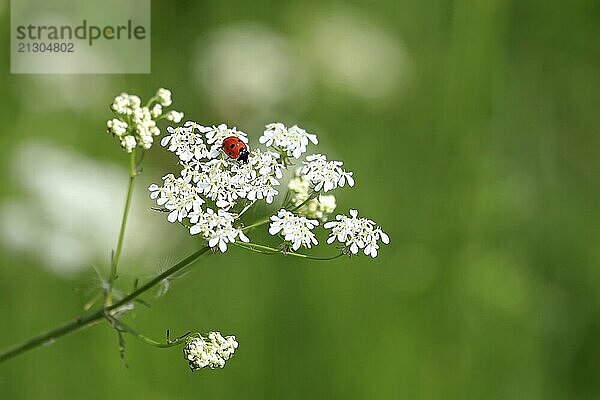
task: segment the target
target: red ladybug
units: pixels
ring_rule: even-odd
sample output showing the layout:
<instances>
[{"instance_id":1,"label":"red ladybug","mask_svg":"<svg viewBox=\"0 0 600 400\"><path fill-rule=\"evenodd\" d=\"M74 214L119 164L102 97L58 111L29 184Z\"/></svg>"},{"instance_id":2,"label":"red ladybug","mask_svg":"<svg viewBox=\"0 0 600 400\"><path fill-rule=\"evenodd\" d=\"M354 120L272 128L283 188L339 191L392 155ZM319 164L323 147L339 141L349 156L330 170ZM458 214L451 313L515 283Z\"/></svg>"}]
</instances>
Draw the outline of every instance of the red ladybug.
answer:
<instances>
[{"instance_id":1,"label":"red ladybug","mask_svg":"<svg viewBox=\"0 0 600 400\"><path fill-rule=\"evenodd\" d=\"M222 149L230 158L247 163L249 155L248 147L239 137L231 136L224 139Z\"/></svg>"}]
</instances>

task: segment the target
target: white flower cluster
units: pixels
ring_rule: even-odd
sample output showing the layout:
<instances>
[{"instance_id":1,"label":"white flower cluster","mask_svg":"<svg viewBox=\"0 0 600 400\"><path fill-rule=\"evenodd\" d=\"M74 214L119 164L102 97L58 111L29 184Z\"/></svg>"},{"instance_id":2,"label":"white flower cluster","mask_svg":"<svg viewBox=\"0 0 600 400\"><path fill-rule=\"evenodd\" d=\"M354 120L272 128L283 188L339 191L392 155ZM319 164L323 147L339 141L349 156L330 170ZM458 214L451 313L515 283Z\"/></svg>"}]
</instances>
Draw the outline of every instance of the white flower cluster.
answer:
<instances>
[{"instance_id":1,"label":"white flower cluster","mask_svg":"<svg viewBox=\"0 0 600 400\"><path fill-rule=\"evenodd\" d=\"M325 221L329 215L336 209L336 199L334 195L329 195L319 194L317 198L311 198L310 187L310 181L304 176L300 174L300 170L297 170L295 175L288 184L288 188L291 194L290 204L293 206L296 213L311 218L316 218Z\"/></svg>"},{"instance_id":2,"label":"white flower cluster","mask_svg":"<svg viewBox=\"0 0 600 400\"><path fill-rule=\"evenodd\" d=\"M191 235L200 234L207 240L210 247L214 247L218 245L219 250L224 253L227 249L227 243L233 243L237 237L244 242L249 242L249 240L245 235L241 229L233 227L235 216L227 211L219 210L215 213L212 209L209 208L203 212L201 209L190 214L190 221L193 225L190 229Z\"/></svg>"},{"instance_id":3,"label":"white flower cluster","mask_svg":"<svg viewBox=\"0 0 600 400\"><path fill-rule=\"evenodd\" d=\"M300 172L304 176L314 185L314 190L327 192L336 188L345 186L346 181L351 188L354 184L353 173L345 171L342 167L343 162L339 161L328 161L325 155L319 154L314 154L306 157Z\"/></svg>"},{"instance_id":4,"label":"white flower cluster","mask_svg":"<svg viewBox=\"0 0 600 400\"><path fill-rule=\"evenodd\" d=\"M330 244L337 240L348 248L352 254L357 254L360 249L364 249L364 254L372 256L374 258L377 256L379 247L378 242L380 239L384 244L389 244L390 240L387 234L372 220L365 218L358 218L358 211L350 209L350 217L343 215L337 215L336 220L325 223L324 227L332 230L326 243Z\"/></svg>"},{"instance_id":5,"label":"white flower cluster","mask_svg":"<svg viewBox=\"0 0 600 400\"><path fill-rule=\"evenodd\" d=\"M167 128L169 135L165 136L161 141L161 145L177 155L182 163L188 163L192 161L199 161L217 158L220 154L221 149L224 139L231 136L239 137L244 143L248 143L247 135L243 132L238 130L234 127L229 129L226 124L221 124L217 126L206 127L192 121L187 121L184 125L174 128L171 127Z\"/></svg>"},{"instance_id":6,"label":"white flower cluster","mask_svg":"<svg viewBox=\"0 0 600 400\"><path fill-rule=\"evenodd\" d=\"M240 229L234 226L237 215L232 211L240 200L251 202L262 200L270 204L278 193L277 187L283 175L283 166L280 162L280 154L272 151L261 151L257 149L251 151L247 163L242 163L224 156L221 150L224 139L231 136L239 137L244 143L248 142L246 134L234 128L229 128L224 124L208 127L190 121L181 126L167 129L169 134L161 140L161 144L178 156L181 167L180 177L170 174L163 177L163 186L154 184L149 187L152 199L169 211L168 220L182 222L185 218L189 218L191 235L199 234L206 239L211 247L218 247L223 252L227 250L227 243L233 243L237 239L248 242L247 238ZM206 202L214 203L214 208L203 208Z\"/></svg>"},{"instance_id":7,"label":"white flower cluster","mask_svg":"<svg viewBox=\"0 0 600 400\"><path fill-rule=\"evenodd\" d=\"M309 143L319 143L316 136L295 125L288 129L281 123L268 124L259 141L274 150L252 149L244 162L232 159L226 155L222 148L225 138L234 137L247 144L249 139L245 133L224 124L208 126L189 121L182 126L167 128L169 134L161 140L161 144L178 157L181 170L179 175L168 174L164 176L162 185L153 184L149 188L151 198L168 213L168 222L179 222L189 227L190 234L202 236L210 247L226 252L228 245L238 241L249 242L238 221L241 215L258 200L271 205L279 192L277 188L288 165L288 156L299 159L305 152ZM270 222L269 233L274 236L280 236L288 243L291 250L296 251L302 247L309 248L319 243L313 230L336 209L336 199L332 194L321 194L346 185L354 186L353 173L342 168L343 162L328 160L323 154L313 154L305 158L288 185L290 196L284 207L269 219L258 224ZM338 215L335 221L327 222L324 227L331 230L328 243L339 240L349 252L356 255L361 248L365 254L376 258L380 242L389 243L389 238L371 219L359 218L356 210L350 210L351 217Z\"/></svg>"},{"instance_id":8,"label":"white flower cluster","mask_svg":"<svg viewBox=\"0 0 600 400\"><path fill-rule=\"evenodd\" d=\"M183 351L186 359L192 371L195 371L207 367L212 369L219 368L223 368L228 360L233 356L238 346L235 336L228 336L224 337L218 332L211 332L205 337L198 334L189 339Z\"/></svg>"},{"instance_id":9,"label":"white flower cluster","mask_svg":"<svg viewBox=\"0 0 600 400\"><path fill-rule=\"evenodd\" d=\"M160 135L160 130L157 125L157 120L164 119L176 123L180 122L183 117L183 113L173 110L164 112L163 108L172 105L171 92L166 89L162 88L157 91L155 96L151 98L147 105L142 106L141 100L138 96L123 93L115 98L111 106L116 118L107 121L107 131L119 140L122 147L127 153L131 153L136 147L140 147L144 149L149 149L152 145L154 141L154 136Z\"/></svg>"},{"instance_id":10,"label":"white flower cluster","mask_svg":"<svg viewBox=\"0 0 600 400\"><path fill-rule=\"evenodd\" d=\"M303 129L295 125L287 129L282 123L272 123L267 125L263 135L259 138L259 142L269 147L273 146L286 152L287 155L299 159L306 151L309 141L316 145L318 142L316 135L308 133Z\"/></svg>"},{"instance_id":11,"label":"white flower cluster","mask_svg":"<svg viewBox=\"0 0 600 400\"><path fill-rule=\"evenodd\" d=\"M269 232L272 236L281 233L286 241L290 242L293 250L296 251L302 246L310 248L312 244L317 245L318 243L315 235L312 231L315 227L319 225L318 221L313 219L309 219L303 216L296 215L291 212L281 208L277 214L270 217L271 223L270 222Z\"/></svg>"},{"instance_id":12,"label":"white flower cluster","mask_svg":"<svg viewBox=\"0 0 600 400\"><path fill-rule=\"evenodd\" d=\"M150 185L149 189L151 193L150 197L155 200L159 206L164 206L169 212L167 219L170 222L181 221L188 216L190 212L195 213L201 211L201 207L205 201L200 197L198 189L187 183L183 178L176 178L173 174L169 174L163 177L163 186L161 187L155 184Z\"/></svg>"},{"instance_id":13,"label":"white flower cluster","mask_svg":"<svg viewBox=\"0 0 600 400\"><path fill-rule=\"evenodd\" d=\"M212 159L208 161L188 163L183 164L182 176L197 187L200 192L207 198L215 202L218 207L228 210L235 206L237 200L243 198L252 201L263 200L270 204L278 193L276 188L280 183L278 179L282 176L281 166L278 162L279 155L270 151L262 152L257 149L250 152L248 163L241 164L227 159Z\"/></svg>"}]
</instances>

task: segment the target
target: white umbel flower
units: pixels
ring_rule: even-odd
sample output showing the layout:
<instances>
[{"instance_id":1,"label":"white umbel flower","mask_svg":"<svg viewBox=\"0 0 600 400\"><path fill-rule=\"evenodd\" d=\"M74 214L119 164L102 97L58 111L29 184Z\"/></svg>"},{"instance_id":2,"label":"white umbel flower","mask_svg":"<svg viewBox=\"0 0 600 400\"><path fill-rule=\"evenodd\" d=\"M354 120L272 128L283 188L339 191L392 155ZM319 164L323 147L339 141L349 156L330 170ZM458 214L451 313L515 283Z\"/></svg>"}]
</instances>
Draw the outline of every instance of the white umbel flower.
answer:
<instances>
[{"instance_id":1,"label":"white umbel flower","mask_svg":"<svg viewBox=\"0 0 600 400\"><path fill-rule=\"evenodd\" d=\"M262 200L269 204L273 203L274 198L279 192L275 187L280 185L279 179L283 177L283 164L280 163L279 154L271 151L266 151L262 152L258 149L253 149L250 154L248 164L234 164L231 169L232 179L236 186L238 195L251 201Z\"/></svg>"},{"instance_id":2,"label":"white umbel flower","mask_svg":"<svg viewBox=\"0 0 600 400\"><path fill-rule=\"evenodd\" d=\"M268 204L273 203L274 199L279 193L275 186L279 185L279 181L273 177L269 175L259 175L259 176L242 189L245 197L250 201L263 200Z\"/></svg>"},{"instance_id":3,"label":"white umbel flower","mask_svg":"<svg viewBox=\"0 0 600 400\"><path fill-rule=\"evenodd\" d=\"M354 186L353 173L345 171L342 167L343 162L339 161L328 161L325 155L319 154L316 154L307 156L300 171L314 186L314 190L327 192L336 188L345 186L346 182L350 187Z\"/></svg>"},{"instance_id":4,"label":"white umbel flower","mask_svg":"<svg viewBox=\"0 0 600 400\"><path fill-rule=\"evenodd\" d=\"M249 164L255 168L259 175L266 176L273 176L278 179L281 179L283 176L283 165L280 160L280 156L278 153L271 151L267 151L261 152L260 149L255 149L250 153L249 160Z\"/></svg>"},{"instance_id":5,"label":"white umbel flower","mask_svg":"<svg viewBox=\"0 0 600 400\"><path fill-rule=\"evenodd\" d=\"M276 188L280 183L277 177L283 177L282 166L279 162L279 154L270 151L262 152L252 149L248 163L241 163L225 158L219 158L201 162L194 159L189 162L182 162L183 167L182 176L187 180L196 184L203 196L214 201L218 208L230 209L239 198L245 198L251 201L262 200L270 204L278 193ZM180 157L180 159L187 159L192 157L191 149L186 155Z\"/></svg>"},{"instance_id":6,"label":"white umbel flower","mask_svg":"<svg viewBox=\"0 0 600 400\"><path fill-rule=\"evenodd\" d=\"M343 215L337 215L336 220L325 223L324 228L332 230L326 243L330 244L337 240L348 248L352 254L357 254L362 248L365 255L369 255L374 258L377 256L379 247L379 240L385 244L389 244L390 240L388 235L372 220L365 218L358 218L358 210L350 209L350 217Z\"/></svg>"},{"instance_id":7,"label":"white umbel flower","mask_svg":"<svg viewBox=\"0 0 600 400\"><path fill-rule=\"evenodd\" d=\"M220 159L215 159L202 163L199 166L198 174L194 175L192 179L196 181L197 186L204 196L214 201L219 208L230 208L240 196L238 185L232 178L232 174L230 170L231 164L228 160ZM191 173L186 171L186 175Z\"/></svg>"},{"instance_id":8,"label":"white umbel flower","mask_svg":"<svg viewBox=\"0 0 600 400\"><path fill-rule=\"evenodd\" d=\"M161 144L177 155L181 169L180 176L168 175L163 178L163 185L150 185L151 197L168 211L168 221L174 222L178 221L188 226L190 234L202 237L211 248L226 252L230 244L240 241L249 242L237 221L256 201L263 200L269 204L273 202L286 166L287 155L281 151L291 151L291 156L304 151L308 142L316 143L316 138L297 127L287 128L281 124L266 125L270 133L260 140L279 151L252 149L245 163L228 158L221 150L223 140L230 136L236 136L247 142L246 134L224 124L208 127L189 120L183 126L167 128L169 134L161 140ZM343 169L341 161L328 160L323 154L308 155L289 183L288 187L290 196L285 204L291 211L284 208L270 218L269 231L270 235L281 235L293 252L302 247L309 248L319 243L313 230L336 209L336 197L323 193L345 185L354 186L353 174ZM350 216L337 215L336 220L325 224L326 229L331 229L328 244L338 240L348 253L356 254L361 250L372 258L377 256L380 242L389 243L389 236L371 220L358 217L357 210L350 210Z\"/></svg>"},{"instance_id":9,"label":"white umbel flower","mask_svg":"<svg viewBox=\"0 0 600 400\"><path fill-rule=\"evenodd\" d=\"M206 134L207 143L211 145L211 155L213 158L218 156L220 154L223 142L227 137L233 136L237 137L247 144L248 140L247 135L243 132L238 130L234 127L229 129L226 124L220 124L220 125L209 128Z\"/></svg>"},{"instance_id":10,"label":"white umbel flower","mask_svg":"<svg viewBox=\"0 0 600 400\"><path fill-rule=\"evenodd\" d=\"M245 133L234 128L228 128L226 124L221 124L217 126L204 126L192 121L187 121L183 127L172 128L168 129L169 135L161 140L161 145L168 146L170 151L174 151L174 141L177 147L184 147L184 149L177 152L177 156L186 152L194 154L197 160L205 158L210 159L217 158L221 153L222 144L224 139L230 136L239 137L244 143L248 143L248 139ZM167 118L178 124L184 114L179 113L173 114L171 111L171 114L167 113ZM182 162L188 162L191 158L182 158Z\"/></svg>"},{"instance_id":11,"label":"white umbel flower","mask_svg":"<svg viewBox=\"0 0 600 400\"><path fill-rule=\"evenodd\" d=\"M219 368L223 368L228 360L232 358L239 345L235 336L223 336L220 332L212 332L208 333L207 337L197 334L190 338L183 350L184 355L192 371L195 371L207 367L211 369Z\"/></svg>"},{"instance_id":12,"label":"white umbel flower","mask_svg":"<svg viewBox=\"0 0 600 400\"><path fill-rule=\"evenodd\" d=\"M268 146L273 146L286 152L288 156L298 159L306 152L309 141L316 145L318 142L316 135L308 133L303 129L295 125L288 129L281 123L272 123L265 126L265 130L263 134L259 139L259 142Z\"/></svg>"},{"instance_id":13,"label":"white umbel flower","mask_svg":"<svg viewBox=\"0 0 600 400\"><path fill-rule=\"evenodd\" d=\"M176 178L173 174L169 174L163 177L163 186L161 187L155 184L149 185L150 198L156 201L159 206L163 206L169 212L167 220L172 223L177 221L181 222L185 218L192 212L198 212L205 201L200 196L198 189L182 178Z\"/></svg>"},{"instance_id":14,"label":"white umbel flower","mask_svg":"<svg viewBox=\"0 0 600 400\"><path fill-rule=\"evenodd\" d=\"M194 235L199 234L207 240L209 246L213 248L218 247L221 252L225 252L228 248L227 244L235 242L238 239L244 242L249 242L249 240L245 235L242 230L233 226L235 219L235 215L221 209L216 212L209 208L206 211L198 210L190 214L190 221L193 225L190 229L190 234Z\"/></svg>"},{"instance_id":15,"label":"white umbel flower","mask_svg":"<svg viewBox=\"0 0 600 400\"><path fill-rule=\"evenodd\" d=\"M293 250L296 251L302 246L310 248L312 244L317 245L318 243L316 237L312 231L319 223L317 220L309 219L303 216L296 215L291 212L284 209L281 209L277 214L270 217L271 223L270 222L269 232L272 236L281 233L286 241L290 242Z\"/></svg>"},{"instance_id":16,"label":"white umbel flower","mask_svg":"<svg viewBox=\"0 0 600 400\"><path fill-rule=\"evenodd\" d=\"M193 122L189 121L183 126L175 127L167 127L168 134L161 141L161 145L170 151L175 153L183 163L187 163L193 158L197 160L201 160L205 158L209 158L210 152L205 143L202 133L206 133L210 129L199 125Z\"/></svg>"}]
</instances>

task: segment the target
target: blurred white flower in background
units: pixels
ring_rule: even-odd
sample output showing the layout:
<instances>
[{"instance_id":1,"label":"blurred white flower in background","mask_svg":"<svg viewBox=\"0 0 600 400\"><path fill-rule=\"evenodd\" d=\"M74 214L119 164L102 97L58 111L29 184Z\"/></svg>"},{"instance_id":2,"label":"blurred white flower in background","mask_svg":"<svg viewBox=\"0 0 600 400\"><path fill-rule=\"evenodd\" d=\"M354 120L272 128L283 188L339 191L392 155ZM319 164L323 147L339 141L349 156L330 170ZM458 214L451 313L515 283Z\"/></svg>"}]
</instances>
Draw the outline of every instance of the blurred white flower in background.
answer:
<instances>
[{"instance_id":1,"label":"blurred white flower in background","mask_svg":"<svg viewBox=\"0 0 600 400\"><path fill-rule=\"evenodd\" d=\"M230 119L253 118L257 120L263 120L271 116L282 105L288 104L299 105L306 91L308 83L306 65L302 62L289 39L265 26L257 24L238 24L216 30L198 42L196 55L193 59L195 71L203 96L223 115Z\"/></svg>"},{"instance_id":2,"label":"blurred white flower in background","mask_svg":"<svg viewBox=\"0 0 600 400\"><path fill-rule=\"evenodd\" d=\"M368 101L389 96L401 91L410 80L411 60L400 39L391 31L387 31L376 23L369 21L368 12L342 7L299 10L293 5L291 13L295 15L301 14L300 20L308 22L297 28L302 34L294 36L276 32L264 24L236 24L213 31L198 42L193 66L202 96L226 118L241 121L249 119L254 122L270 118L281 110L290 111L290 107L303 108L310 99L306 96L316 80L329 87Z\"/></svg>"},{"instance_id":3,"label":"blurred white flower in background","mask_svg":"<svg viewBox=\"0 0 600 400\"><path fill-rule=\"evenodd\" d=\"M337 8L331 11L323 11L316 13L312 23L308 25L307 30L309 41L308 46L324 83L335 88L344 90L355 96L369 100L388 96L401 89L410 77L410 60L400 40L391 33L370 22L365 14L345 8Z\"/></svg>"},{"instance_id":4,"label":"blurred white flower in background","mask_svg":"<svg viewBox=\"0 0 600 400\"><path fill-rule=\"evenodd\" d=\"M24 107L29 113L33 113L53 115L56 111L69 110L76 111L89 114L89 110L104 104L104 100L110 96L110 79L108 75L66 74L23 74L21 91L28 94L20 97ZM86 59L86 65L92 64L99 65L116 64L120 61L105 54L102 58L92 49L82 46L76 50L86 57L78 57L74 59L63 57L44 57L45 68L52 70L54 64L67 64L75 70L85 69L76 63ZM49 26L61 26L70 25L73 21L63 15L48 13L42 10L32 10L27 19L34 25ZM3 3L9 3L0 1L0 17L2 12Z\"/></svg>"},{"instance_id":5,"label":"blurred white flower in background","mask_svg":"<svg viewBox=\"0 0 600 400\"><path fill-rule=\"evenodd\" d=\"M127 179L127 171L111 164L94 161L84 156L41 142L28 142L17 148L11 169L13 179L24 193L4 200L0 205L0 238L4 246L11 251L26 252L39 259L40 263L58 274L68 276L84 270L89 270L91 266L106 267L110 261L110 251L116 244L123 204L124 189ZM136 266L153 265L153 259L165 249L152 238L164 227L158 221L143 216L152 211L135 205L131 210L130 225L126 238L127 250L123 257L136 260ZM144 187L140 185L135 196L140 199L145 198Z\"/></svg>"},{"instance_id":6,"label":"blurred white flower in background","mask_svg":"<svg viewBox=\"0 0 600 400\"><path fill-rule=\"evenodd\" d=\"M24 75L23 86L23 91L30 95L20 97L25 104L28 111L40 114L52 114L57 111L68 110L89 113L89 110L104 103L104 99L111 96L109 81L105 76L95 74L93 79L86 75L68 74L32 74Z\"/></svg>"},{"instance_id":7,"label":"blurred white flower in background","mask_svg":"<svg viewBox=\"0 0 600 400\"><path fill-rule=\"evenodd\" d=\"M295 173L294 177L289 181L288 186L291 196L290 201L293 206L297 207L296 213L311 218L319 219L323 221L327 220L329 214L333 212L337 206L335 195L327 195L319 194L317 198L309 198L311 193L311 181L299 172L302 170L298 168Z\"/></svg>"}]
</instances>

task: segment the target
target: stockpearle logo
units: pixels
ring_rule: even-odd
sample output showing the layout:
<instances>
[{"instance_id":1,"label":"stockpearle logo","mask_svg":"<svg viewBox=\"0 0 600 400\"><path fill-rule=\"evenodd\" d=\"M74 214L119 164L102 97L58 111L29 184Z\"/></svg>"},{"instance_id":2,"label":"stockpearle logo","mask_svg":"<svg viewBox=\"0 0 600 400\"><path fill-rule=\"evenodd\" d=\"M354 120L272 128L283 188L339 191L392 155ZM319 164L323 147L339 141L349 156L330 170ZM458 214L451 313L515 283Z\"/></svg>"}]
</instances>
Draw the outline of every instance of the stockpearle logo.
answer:
<instances>
[{"instance_id":1,"label":"stockpearle logo","mask_svg":"<svg viewBox=\"0 0 600 400\"><path fill-rule=\"evenodd\" d=\"M101 1L61 0L11 0L11 73L150 73L150 0L105 0Z\"/></svg>"}]
</instances>

